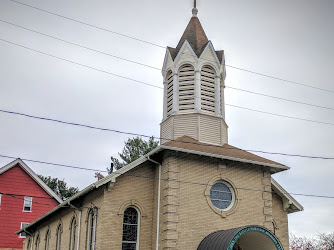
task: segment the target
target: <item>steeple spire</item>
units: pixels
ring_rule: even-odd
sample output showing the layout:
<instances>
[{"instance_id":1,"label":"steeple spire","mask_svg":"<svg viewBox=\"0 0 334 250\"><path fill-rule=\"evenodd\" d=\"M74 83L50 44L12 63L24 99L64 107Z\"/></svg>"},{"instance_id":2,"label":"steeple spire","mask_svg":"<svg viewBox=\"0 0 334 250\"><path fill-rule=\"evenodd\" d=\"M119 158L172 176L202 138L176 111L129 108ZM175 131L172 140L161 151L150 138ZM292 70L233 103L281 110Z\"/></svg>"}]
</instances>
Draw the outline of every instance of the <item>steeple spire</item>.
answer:
<instances>
[{"instance_id":1,"label":"steeple spire","mask_svg":"<svg viewBox=\"0 0 334 250\"><path fill-rule=\"evenodd\" d=\"M196 0L194 0L194 6L192 10L193 17L197 17L198 9L196 7Z\"/></svg>"}]
</instances>

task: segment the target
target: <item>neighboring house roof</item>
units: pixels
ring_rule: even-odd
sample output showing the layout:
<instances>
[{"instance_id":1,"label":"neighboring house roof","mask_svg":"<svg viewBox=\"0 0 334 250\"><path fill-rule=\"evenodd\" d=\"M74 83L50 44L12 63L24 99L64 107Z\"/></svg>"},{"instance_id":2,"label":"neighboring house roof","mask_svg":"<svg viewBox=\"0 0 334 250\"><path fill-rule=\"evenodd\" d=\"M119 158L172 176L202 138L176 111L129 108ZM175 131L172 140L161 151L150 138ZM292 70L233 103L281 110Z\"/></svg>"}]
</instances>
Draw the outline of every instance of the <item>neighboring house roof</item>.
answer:
<instances>
[{"instance_id":1,"label":"neighboring house roof","mask_svg":"<svg viewBox=\"0 0 334 250\"><path fill-rule=\"evenodd\" d=\"M25 164L22 160L18 158L18 159L15 160L1 168L0 169L0 175L14 167L18 165L19 166L37 183L38 183L40 187L52 197L60 203L62 203L63 202L61 198L57 196L55 192L53 191L39 178L34 171Z\"/></svg>"},{"instance_id":2,"label":"neighboring house roof","mask_svg":"<svg viewBox=\"0 0 334 250\"><path fill-rule=\"evenodd\" d=\"M168 51L169 50L173 60L175 59L185 41L189 41L188 42L193 50L197 56L198 58L201 55L209 41L201 24L198 18L196 17L192 17L189 22L176 48L167 47ZM222 61L223 56L222 55L222 51L216 51L218 57L220 61L221 63Z\"/></svg>"},{"instance_id":3,"label":"neighboring house roof","mask_svg":"<svg viewBox=\"0 0 334 250\"><path fill-rule=\"evenodd\" d=\"M283 209L289 213L298 212L298 211L302 211L304 210L303 206L294 199L287 191L272 178L271 177L272 189L282 198L283 202Z\"/></svg>"},{"instance_id":4,"label":"neighboring house roof","mask_svg":"<svg viewBox=\"0 0 334 250\"><path fill-rule=\"evenodd\" d=\"M225 148L208 144L201 143L187 136L183 136L174 141L169 142L161 145L147 154L100 180L88 186L84 189L71 197L34 221L24 228L15 233L18 234L25 230L30 228L40 221L67 205L72 205L71 202L108 183L115 183L117 178L125 174L145 162L152 160L151 157L164 150L170 150L206 156L215 158L224 159L248 163L266 167L270 167L270 169L274 169L278 172L279 171L287 170L289 168L281 164L255 155L243 150L234 147L227 144L230 149ZM296 207L303 209L299 203L295 200L280 186L283 191L277 194L282 195L282 199L286 197L291 197L290 199ZM272 187L276 187L277 182L272 183ZM234 154L230 152L234 150ZM230 155L224 155L224 153L228 154Z\"/></svg>"}]
</instances>

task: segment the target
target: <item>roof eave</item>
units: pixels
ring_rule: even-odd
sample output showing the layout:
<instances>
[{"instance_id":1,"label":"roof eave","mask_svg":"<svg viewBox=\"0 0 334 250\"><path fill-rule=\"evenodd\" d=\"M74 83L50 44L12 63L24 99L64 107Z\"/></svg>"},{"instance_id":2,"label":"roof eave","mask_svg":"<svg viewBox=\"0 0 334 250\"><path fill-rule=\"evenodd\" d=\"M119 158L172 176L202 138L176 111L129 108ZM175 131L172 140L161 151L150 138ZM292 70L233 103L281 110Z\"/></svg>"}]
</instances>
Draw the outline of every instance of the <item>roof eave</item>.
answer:
<instances>
[{"instance_id":1,"label":"roof eave","mask_svg":"<svg viewBox=\"0 0 334 250\"><path fill-rule=\"evenodd\" d=\"M42 189L52 197L59 203L62 203L63 201L55 192L44 183L30 167L24 163L24 161L19 158L18 158L0 169L0 174L1 174L7 171L16 165L19 164L24 171L39 185Z\"/></svg>"},{"instance_id":2,"label":"roof eave","mask_svg":"<svg viewBox=\"0 0 334 250\"><path fill-rule=\"evenodd\" d=\"M302 211L304 210L303 206L290 195L277 181L272 178L271 179L272 187L275 192L284 199L286 199L286 200L289 205L294 207L293 209L289 209L288 212L289 213L297 212Z\"/></svg>"},{"instance_id":3,"label":"roof eave","mask_svg":"<svg viewBox=\"0 0 334 250\"><path fill-rule=\"evenodd\" d=\"M215 154L199 151L169 146L161 145L160 147L163 149L171 150L188 153L194 154L222 159L228 160L241 162L246 163L248 163L261 166L268 167L276 173L277 172L278 172L290 169L289 167L282 165L278 165L269 163L265 163L257 161L250 160L239 158L222 155Z\"/></svg>"}]
</instances>

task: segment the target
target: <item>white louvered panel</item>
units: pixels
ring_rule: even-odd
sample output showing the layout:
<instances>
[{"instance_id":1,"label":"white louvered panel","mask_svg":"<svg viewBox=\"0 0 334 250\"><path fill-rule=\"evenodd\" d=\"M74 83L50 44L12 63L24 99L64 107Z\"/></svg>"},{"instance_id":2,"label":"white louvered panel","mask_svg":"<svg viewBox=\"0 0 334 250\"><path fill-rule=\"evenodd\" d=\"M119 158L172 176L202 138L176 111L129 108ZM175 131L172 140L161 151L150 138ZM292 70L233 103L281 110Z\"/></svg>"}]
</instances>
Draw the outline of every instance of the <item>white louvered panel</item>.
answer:
<instances>
[{"instance_id":1,"label":"white louvered panel","mask_svg":"<svg viewBox=\"0 0 334 250\"><path fill-rule=\"evenodd\" d=\"M173 75L171 71L169 71L166 76L167 88L167 102L166 106L167 110L167 117L169 117L171 115L173 107Z\"/></svg>"},{"instance_id":2,"label":"white louvered panel","mask_svg":"<svg viewBox=\"0 0 334 250\"><path fill-rule=\"evenodd\" d=\"M161 144L162 144L169 141L168 139L173 139L173 128L172 119L174 118L169 118L171 119L166 119L161 125Z\"/></svg>"},{"instance_id":3,"label":"white louvered panel","mask_svg":"<svg viewBox=\"0 0 334 250\"><path fill-rule=\"evenodd\" d=\"M215 114L215 72L212 68L208 66L204 66L201 71L201 107L202 113L213 115Z\"/></svg>"},{"instance_id":4,"label":"white louvered panel","mask_svg":"<svg viewBox=\"0 0 334 250\"><path fill-rule=\"evenodd\" d=\"M194 114L190 114L186 115L174 116L174 137L175 139L182 136L186 135L191 137L195 139L197 139L198 135L197 116Z\"/></svg>"},{"instance_id":5,"label":"white louvered panel","mask_svg":"<svg viewBox=\"0 0 334 250\"><path fill-rule=\"evenodd\" d=\"M221 123L220 119L217 119L214 117L204 115L200 117L200 141L210 143L217 144L221 144Z\"/></svg>"},{"instance_id":6,"label":"white louvered panel","mask_svg":"<svg viewBox=\"0 0 334 250\"><path fill-rule=\"evenodd\" d=\"M180 68L178 75L179 75L178 81L179 85L178 94L179 100L178 98L179 104L179 113L188 113L193 112L195 103L194 101L195 91L194 80L195 82L194 69L191 65L184 65L184 66Z\"/></svg>"}]
</instances>

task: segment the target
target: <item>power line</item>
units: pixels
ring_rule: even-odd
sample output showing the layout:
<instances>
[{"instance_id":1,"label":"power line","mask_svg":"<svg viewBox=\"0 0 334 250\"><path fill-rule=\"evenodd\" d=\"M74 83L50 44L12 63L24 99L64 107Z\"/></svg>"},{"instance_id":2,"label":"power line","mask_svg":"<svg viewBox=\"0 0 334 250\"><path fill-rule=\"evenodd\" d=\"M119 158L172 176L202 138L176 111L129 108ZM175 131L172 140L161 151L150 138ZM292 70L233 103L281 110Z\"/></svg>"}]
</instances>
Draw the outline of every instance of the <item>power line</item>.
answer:
<instances>
[{"instance_id":1,"label":"power line","mask_svg":"<svg viewBox=\"0 0 334 250\"><path fill-rule=\"evenodd\" d=\"M28 30L28 31L36 33L53 39L69 44L82 48L88 50L105 55L122 60L136 64L154 69L161 71L159 70L162 70L158 68L153 66L138 62L132 60L117 56L98 50L91 48L75 43L47 34L34 30L28 28L12 23L5 20L0 19L0 21L22 29Z\"/></svg>"},{"instance_id":2,"label":"power line","mask_svg":"<svg viewBox=\"0 0 334 250\"><path fill-rule=\"evenodd\" d=\"M88 168L77 167L69 165L53 163L41 161L35 160L27 159L19 158L22 160L30 162L45 164L49 165L65 167L70 168L86 170L93 171L99 171L101 170L99 170ZM5 158L14 159L18 159L18 157L7 156L5 155L0 155L0 157ZM102 172L106 172L108 171L100 171Z\"/></svg>"},{"instance_id":3,"label":"power line","mask_svg":"<svg viewBox=\"0 0 334 250\"><path fill-rule=\"evenodd\" d=\"M305 105L319 108L331 110L334 110L334 108L323 106L307 103L293 100L279 97L265 94L251 91L238 88L227 86L224 87L235 90L240 91L257 95L263 96L280 100L296 103Z\"/></svg>"},{"instance_id":4,"label":"power line","mask_svg":"<svg viewBox=\"0 0 334 250\"><path fill-rule=\"evenodd\" d=\"M64 61L87 68L100 72L111 75L121 78L139 83L153 87L157 88L162 89L161 87L148 83L134 79L116 74L112 73L111 72L99 69L83 64L73 61L60 57L50 54L37 50L21 45L10 41L6 40L0 38L1 41L17 46L22 48L36 52L51 57Z\"/></svg>"},{"instance_id":5,"label":"power line","mask_svg":"<svg viewBox=\"0 0 334 250\"><path fill-rule=\"evenodd\" d=\"M97 29L101 30L117 35L130 39L151 45L157 47L165 49L167 47L155 43L149 42L149 41L137 38L117 32L98 26L91 24L72 18L62 15L37 7L30 5L14 0L8 0L18 4L44 12L65 19L84 25ZM334 90L327 89L321 88L306 84L281 78L273 76L242 68L230 65L224 64L227 68L228 67L249 73L254 74L265 77L284 82L293 84L318 90L327 92L334 93ZM185 54L187 53L182 53Z\"/></svg>"},{"instance_id":6,"label":"power line","mask_svg":"<svg viewBox=\"0 0 334 250\"><path fill-rule=\"evenodd\" d=\"M325 122L313 120L301 118L290 116L284 115L268 112L252 109L235 105L229 104L224 104L227 106L233 107L250 111L252 111L265 114L281 117L293 119L304 121L316 123L329 125L334 126L334 123Z\"/></svg>"},{"instance_id":7,"label":"power line","mask_svg":"<svg viewBox=\"0 0 334 250\"><path fill-rule=\"evenodd\" d=\"M3 194L13 196L26 196L35 198L46 199L55 199L51 197L36 196L29 195L23 194L18 194L8 193L4 193L0 191L0 194Z\"/></svg>"},{"instance_id":8,"label":"power line","mask_svg":"<svg viewBox=\"0 0 334 250\"><path fill-rule=\"evenodd\" d=\"M143 66L160 71L161 69L157 67L146 64L132 60L117 56L98 50L91 48L75 43L66 40L50 35L28 28L9 22L5 20L0 19L0 21L11 25L17 27L48 37L59 41L73 45L78 47L98 53L112 57L117 59L122 60L139 65ZM298 101L293 100L274 96L242 89L228 86L224 86L227 88L253 94L267 97L285 101L301 104L314 107L331 110L334 110L334 108L327 107Z\"/></svg>"},{"instance_id":9,"label":"power line","mask_svg":"<svg viewBox=\"0 0 334 250\"><path fill-rule=\"evenodd\" d=\"M61 60L77 65L97 71L125 79L153 87L161 89L164 89L161 87L145 82L141 81L131 78L116 74L112 73L108 71L101 70L87 65L76 62L60 57L56 56L37 50L15 43L0 38L0 40L19 47L39 53L45 55ZM313 120L301 118L290 116L282 115L268 112L251 109L229 104L224 104L227 106L235 107L245 109L251 111L268 114L287 118L299 120L316 123L330 125L334 126L334 124L332 123L324 122Z\"/></svg>"},{"instance_id":10,"label":"power line","mask_svg":"<svg viewBox=\"0 0 334 250\"><path fill-rule=\"evenodd\" d=\"M158 137L135 133L122 131L113 129L105 128L94 126L78 123L64 121L51 118L41 117L28 114L20 113L12 111L0 110L0 112L6 113L9 114L18 115L34 119L36 119L48 121L74 126L82 127L91 129L103 131L124 134L134 136L138 136L147 138L151 138L152 137L159 140L174 141L187 144L194 144L196 145L212 147L212 145L208 144L199 143L176 140L168 138ZM231 147L215 145L215 147L218 147L231 150L241 150L251 152L268 154L288 156L295 157L315 159L332 160L334 159L334 157L311 156L295 154L291 154L274 152L269 152L257 150L247 149L242 149ZM96 171L95 169L91 169L89 170ZM12 157L13 159L17 159L18 158ZM1 155L0 155L0 157L6 157ZM44 162L39 162L42 163ZM61 165L64 166L66 165Z\"/></svg>"},{"instance_id":11,"label":"power line","mask_svg":"<svg viewBox=\"0 0 334 250\"><path fill-rule=\"evenodd\" d=\"M112 73L108 71L101 70L87 65L76 62L60 57L56 56L37 50L21 45L0 38L0 41L3 41L16 46L39 53L45 55L74 64L100 72L115 76L121 78L139 83L160 89L164 89L161 87L145 82L141 81L131 78L116 74ZM227 106L235 107L248 110L251 111L268 114L287 118L299 120L316 123L330 125L334 126L334 124L332 123L324 122L313 120L301 118L290 116L282 115L268 112L256 110L248 108L238 106L229 104L224 104ZM199 98L201 97L196 97Z\"/></svg>"},{"instance_id":12,"label":"power line","mask_svg":"<svg viewBox=\"0 0 334 250\"><path fill-rule=\"evenodd\" d=\"M123 173L122 176L127 176L131 177L149 179L167 181L176 182L180 183L193 185L208 186L210 187L211 185L207 183L196 182L177 180L178 179L162 178L158 178L150 176L140 175L131 174L127 173ZM286 192L283 194L288 194L292 195L309 197L318 198L323 198L334 199L334 196L320 195L309 194L297 193L292 193ZM273 191L269 191L258 189L245 188L241 187L236 187L237 190L251 191L255 192L259 192L276 193ZM61 165L56 163L51 163L52 166L53 165ZM43 161L39 161L33 160L35 162L41 162ZM80 168L78 167L70 166L73 168ZM101 170L97 170L95 171L104 172ZM24 199L17 197L13 197L19 199ZM70 165L62 165L67 167ZM80 169L84 170L88 169L82 168ZM4 157L2 156L0 155L0 157ZM32 160L28 160L26 161L30 161ZM6 194L4 195L8 195L10 194ZM51 164L50 163L46 163L49 164ZM185 157L187 156L182 156Z\"/></svg>"}]
</instances>

